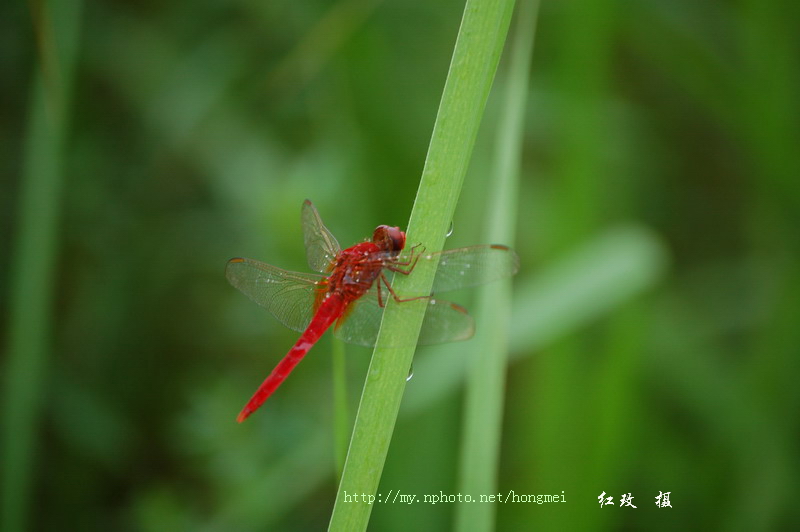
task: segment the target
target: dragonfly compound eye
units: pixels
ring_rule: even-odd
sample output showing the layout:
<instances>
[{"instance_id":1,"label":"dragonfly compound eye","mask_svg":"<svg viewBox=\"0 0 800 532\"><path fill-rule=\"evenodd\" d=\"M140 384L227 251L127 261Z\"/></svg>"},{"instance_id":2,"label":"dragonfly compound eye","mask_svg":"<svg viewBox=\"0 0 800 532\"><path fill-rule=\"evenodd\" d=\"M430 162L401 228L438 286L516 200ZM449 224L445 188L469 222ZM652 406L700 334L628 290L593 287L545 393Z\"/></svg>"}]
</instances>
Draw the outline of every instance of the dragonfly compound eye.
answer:
<instances>
[{"instance_id":1,"label":"dragonfly compound eye","mask_svg":"<svg viewBox=\"0 0 800 532\"><path fill-rule=\"evenodd\" d=\"M394 251L399 252L405 247L405 233L397 227L393 227L382 225L376 228L373 235L373 242L380 245L388 251Z\"/></svg>"}]
</instances>

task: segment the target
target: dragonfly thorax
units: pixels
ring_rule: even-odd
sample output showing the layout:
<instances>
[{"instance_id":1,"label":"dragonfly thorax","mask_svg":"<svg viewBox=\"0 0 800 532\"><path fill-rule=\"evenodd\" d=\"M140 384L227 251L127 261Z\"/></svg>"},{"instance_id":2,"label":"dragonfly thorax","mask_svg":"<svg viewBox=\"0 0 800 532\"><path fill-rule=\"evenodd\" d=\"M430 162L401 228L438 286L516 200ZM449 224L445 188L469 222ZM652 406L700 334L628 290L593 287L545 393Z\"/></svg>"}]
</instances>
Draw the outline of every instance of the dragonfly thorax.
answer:
<instances>
[{"instance_id":1,"label":"dragonfly thorax","mask_svg":"<svg viewBox=\"0 0 800 532\"><path fill-rule=\"evenodd\" d=\"M328 292L344 295L349 299L356 299L369 290L375 280L380 276L383 265L381 257L382 251L374 242L363 242L340 252L328 280Z\"/></svg>"}]
</instances>

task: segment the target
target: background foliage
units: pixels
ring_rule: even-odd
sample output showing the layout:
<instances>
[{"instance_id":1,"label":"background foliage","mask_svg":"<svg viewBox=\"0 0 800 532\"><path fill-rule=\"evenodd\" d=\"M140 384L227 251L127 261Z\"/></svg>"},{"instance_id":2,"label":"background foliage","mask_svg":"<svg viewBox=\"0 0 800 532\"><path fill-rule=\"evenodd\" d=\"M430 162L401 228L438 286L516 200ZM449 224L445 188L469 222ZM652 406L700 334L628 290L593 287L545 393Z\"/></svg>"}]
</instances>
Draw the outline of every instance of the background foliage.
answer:
<instances>
[{"instance_id":1,"label":"background foliage","mask_svg":"<svg viewBox=\"0 0 800 532\"><path fill-rule=\"evenodd\" d=\"M305 271L299 216L301 201L310 197L343 245L363 239L379 223L406 225L464 4L452 1L411 4L360 0L332 2L240 2L22 3L4 3L0 19L3 117L0 123L0 262L4 389L4 448L19 440L7 413L28 396L36 398L20 419L34 428L24 479L31 487L27 520L31 529L200 530L315 530L324 527L332 510L335 479L330 342L326 337L263 411L241 426L233 420L247 397L296 338L226 283L222 268L230 256L246 256ZM513 529L517 523L606 529L624 526L669 530L692 525L728 529L785 528L796 521L797 460L800 279L798 264L798 42L794 34L800 8L788 1L595 1L542 3L533 58L516 245L524 265L517 280L499 486L502 493L566 493L566 504L499 504L498 528ZM456 492L464 345L419 349L380 489L419 495ZM478 244L489 173L501 67L448 245ZM16 294L26 273L41 269L42 311L31 314L44 342L41 368L9 383L15 323L35 294ZM453 524L454 504L376 506L371 523L376 530L444 530ZM347 346L351 404L355 406L370 351ZM23 220L48 221L56 230L30 236ZM659 491L671 491L673 509L657 509L653 503ZM619 508L619 496L630 491L638 508ZM600 509L596 498L605 490L617 505ZM40 134L37 123L57 124L55 137ZM3 454L4 480L12 468ZM453 299L469 305L470 293Z\"/></svg>"}]
</instances>

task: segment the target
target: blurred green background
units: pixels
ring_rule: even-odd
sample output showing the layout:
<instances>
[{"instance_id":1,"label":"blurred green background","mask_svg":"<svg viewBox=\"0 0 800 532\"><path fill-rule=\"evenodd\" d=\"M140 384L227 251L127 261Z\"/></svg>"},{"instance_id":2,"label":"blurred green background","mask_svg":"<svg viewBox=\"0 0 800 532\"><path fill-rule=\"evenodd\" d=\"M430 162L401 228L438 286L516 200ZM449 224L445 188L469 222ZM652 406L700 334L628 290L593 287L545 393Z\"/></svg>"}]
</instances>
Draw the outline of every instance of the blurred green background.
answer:
<instances>
[{"instance_id":1,"label":"blurred green background","mask_svg":"<svg viewBox=\"0 0 800 532\"><path fill-rule=\"evenodd\" d=\"M306 272L299 216L302 200L310 198L343 246L361 240L379 223L405 226L412 205L464 3L357 0L294 2L57 2L0 5L2 117L0 121L0 261L3 362L3 525L31 530L320 530L328 523L336 487L329 336L324 338L264 409L240 426L234 418L250 394L297 337L227 284L224 263L234 255ZM521 524L562 529L787 529L797 524L800 316L800 215L798 2L782 1L590 0L541 4L526 123L516 246L523 266L517 278L501 461L500 492L565 494L567 503L497 505L498 529L518 530ZM379 490L422 495L456 493L464 356L468 344L419 349ZM501 62L448 246L480 243L504 66ZM376 505L371 530L443 530L452 527L455 504ZM349 407L353 416L371 351L348 346ZM655 507L655 496L670 491L673 509ZM637 508L619 508L621 494L632 493ZM615 506L599 508L601 491L614 497ZM471 293L455 298L469 307Z\"/></svg>"}]
</instances>

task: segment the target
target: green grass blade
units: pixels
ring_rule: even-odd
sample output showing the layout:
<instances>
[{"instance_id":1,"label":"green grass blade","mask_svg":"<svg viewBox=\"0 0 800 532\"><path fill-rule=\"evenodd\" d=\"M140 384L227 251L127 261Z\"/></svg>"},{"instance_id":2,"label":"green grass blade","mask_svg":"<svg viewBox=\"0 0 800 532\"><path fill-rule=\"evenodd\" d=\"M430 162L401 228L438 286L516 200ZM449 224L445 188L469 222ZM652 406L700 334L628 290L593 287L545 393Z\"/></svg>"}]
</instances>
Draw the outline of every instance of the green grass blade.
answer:
<instances>
[{"instance_id":1,"label":"green grass blade","mask_svg":"<svg viewBox=\"0 0 800 532\"><path fill-rule=\"evenodd\" d=\"M473 357L469 371L465 407L465 422L462 436L459 492L473 494L496 493L505 386L505 375L508 355L511 296L511 279L480 287L478 298L478 322L480 326L471 350ZM538 9L539 0L525 0L520 5L510 59L505 99L498 129L495 153L496 161L490 189L489 207L486 212L487 242L509 244L513 242L516 217L516 206L529 73ZM496 508L494 504L459 504L456 508L456 530L493 530Z\"/></svg>"},{"instance_id":2,"label":"green grass blade","mask_svg":"<svg viewBox=\"0 0 800 532\"><path fill-rule=\"evenodd\" d=\"M33 82L20 192L19 227L11 262L7 359L3 387L3 433L1 454L3 466L0 491L0 530L24 530L33 480L32 475L36 434L44 383L51 331L50 315L53 297L53 283L57 249L57 233L63 173L62 162L66 136L80 21L81 2L55 1L43 3L32 15L41 37L40 68Z\"/></svg>"},{"instance_id":3,"label":"green grass blade","mask_svg":"<svg viewBox=\"0 0 800 532\"><path fill-rule=\"evenodd\" d=\"M452 218L485 105L505 39L513 5L511 0L468 0L456 44L407 234L410 243L423 242L429 252L441 250ZM415 347L399 349L384 347L388 345L414 345L424 316L425 302L407 303L418 307L417 319L395 320L395 303L390 301L385 312L381 330L368 372L357 416L343 476L336 499L329 530L357 531L366 529L373 505L363 499L353 500L355 494L375 497ZM410 276L397 276L393 286L402 293L428 293L432 285L435 269L421 266Z\"/></svg>"}]
</instances>

